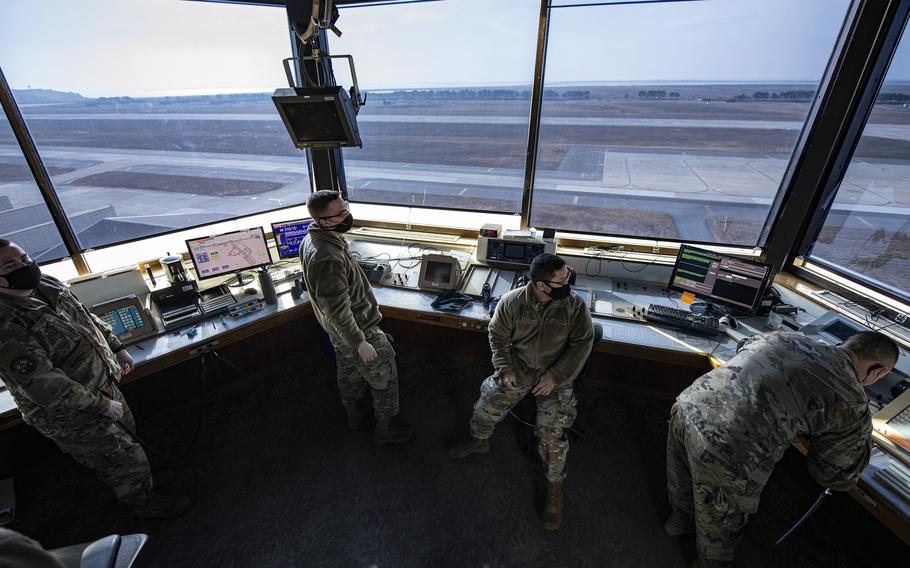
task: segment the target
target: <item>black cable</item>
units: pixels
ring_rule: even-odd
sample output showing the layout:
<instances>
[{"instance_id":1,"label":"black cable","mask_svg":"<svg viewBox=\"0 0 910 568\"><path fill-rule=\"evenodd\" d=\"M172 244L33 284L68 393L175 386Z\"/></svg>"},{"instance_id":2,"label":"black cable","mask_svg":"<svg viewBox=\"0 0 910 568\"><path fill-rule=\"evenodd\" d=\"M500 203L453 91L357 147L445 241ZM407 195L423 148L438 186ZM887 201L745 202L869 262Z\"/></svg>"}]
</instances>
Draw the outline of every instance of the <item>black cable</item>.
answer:
<instances>
[{"instance_id":1,"label":"black cable","mask_svg":"<svg viewBox=\"0 0 910 568\"><path fill-rule=\"evenodd\" d=\"M826 488L806 513L775 543L775 546L779 546L783 543L805 524L809 519L820 507L826 499L828 497L832 495L832 491Z\"/></svg>"},{"instance_id":2,"label":"black cable","mask_svg":"<svg viewBox=\"0 0 910 568\"><path fill-rule=\"evenodd\" d=\"M132 431L120 421L113 422L117 426L138 443L150 454L162 461L166 463L172 463L181 461L188 455L195 445L201 426L203 415L203 411L202 400L206 392L207 374L207 369L204 352L201 356L202 371L201 369L201 391L199 397L199 403L198 412L195 425L186 448L176 456L172 457L164 456L156 451L140 437L136 432Z\"/></svg>"}]
</instances>

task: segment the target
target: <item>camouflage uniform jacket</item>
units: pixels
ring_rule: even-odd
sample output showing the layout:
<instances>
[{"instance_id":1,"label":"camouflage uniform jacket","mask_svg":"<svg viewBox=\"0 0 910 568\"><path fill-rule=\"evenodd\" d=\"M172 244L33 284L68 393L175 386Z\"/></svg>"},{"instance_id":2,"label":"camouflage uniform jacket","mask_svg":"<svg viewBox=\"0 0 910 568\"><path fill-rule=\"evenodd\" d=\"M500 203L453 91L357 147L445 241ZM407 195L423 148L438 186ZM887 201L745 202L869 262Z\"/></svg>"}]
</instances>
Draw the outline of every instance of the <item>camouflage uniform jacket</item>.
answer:
<instances>
[{"instance_id":1,"label":"camouflage uniform jacket","mask_svg":"<svg viewBox=\"0 0 910 568\"><path fill-rule=\"evenodd\" d=\"M350 251L346 241L341 235L312 226L300 249L300 256L304 278L317 319L335 343L350 346L357 346L365 340L364 332L378 325L382 317L370 283Z\"/></svg>"},{"instance_id":2,"label":"camouflage uniform jacket","mask_svg":"<svg viewBox=\"0 0 910 568\"><path fill-rule=\"evenodd\" d=\"M839 490L850 488L868 463L871 447L871 414L866 396L858 375L855 358L851 352L814 341L798 333L776 332L746 340L735 357L724 366L708 372L679 395L677 402L684 413L687 429L695 431L703 447L694 450L704 451L727 471L734 472L742 494L753 493L763 487L776 463L790 444L799 438L809 443L808 463L810 474L823 486Z\"/></svg>"},{"instance_id":3,"label":"camouflage uniform jacket","mask_svg":"<svg viewBox=\"0 0 910 568\"><path fill-rule=\"evenodd\" d=\"M107 324L89 312L61 282L44 274L34 295L30 297L0 296L0 376L13 397L25 421L31 424L51 424L76 412L87 413L91 416L105 413L109 397L98 393L112 394L111 378L120 379L120 370L112 351L122 346Z\"/></svg>"},{"instance_id":4,"label":"camouflage uniform jacket","mask_svg":"<svg viewBox=\"0 0 910 568\"><path fill-rule=\"evenodd\" d=\"M488 327L493 366L498 372L511 367L522 381L535 380L545 372L549 372L557 384L566 384L572 381L582 369L592 348L593 334L593 324L589 310L581 298L574 294L566 298L542 304L535 298L531 283L526 286L506 293L498 303Z\"/></svg>"}]
</instances>

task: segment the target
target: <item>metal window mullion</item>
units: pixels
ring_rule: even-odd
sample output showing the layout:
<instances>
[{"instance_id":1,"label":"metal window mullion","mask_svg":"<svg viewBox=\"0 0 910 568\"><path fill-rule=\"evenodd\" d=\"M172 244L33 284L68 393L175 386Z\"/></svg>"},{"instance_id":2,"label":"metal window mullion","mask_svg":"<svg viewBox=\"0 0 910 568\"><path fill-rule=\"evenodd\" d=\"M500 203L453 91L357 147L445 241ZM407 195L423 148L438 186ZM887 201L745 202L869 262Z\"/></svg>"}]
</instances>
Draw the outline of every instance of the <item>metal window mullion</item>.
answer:
<instances>
[{"instance_id":1,"label":"metal window mullion","mask_svg":"<svg viewBox=\"0 0 910 568\"><path fill-rule=\"evenodd\" d=\"M824 192L799 245L793 252L793 256L809 255L825 223L836 198L841 183L848 169L874 107L876 99L886 77L892 59L898 47L910 13L910 0L898 0L898 5L893 17L884 22L887 27L882 45L862 94L862 99L853 117L848 135L838 157L835 167L826 182Z\"/></svg>"},{"instance_id":2,"label":"metal window mullion","mask_svg":"<svg viewBox=\"0 0 910 568\"><path fill-rule=\"evenodd\" d=\"M0 102L37 185L70 257L74 263L79 274L87 274L89 270L81 251L76 235L65 213L54 188L53 183L45 167L32 137L17 104L1 67L0 68Z\"/></svg>"},{"instance_id":3,"label":"metal window mullion","mask_svg":"<svg viewBox=\"0 0 910 568\"><path fill-rule=\"evenodd\" d=\"M832 57L822 83L823 92L817 94L820 100L813 109L783 181L766 227L765 260L777 272L785 268L809 235L814 241L831 201L861 133L863 123L874 102L874 92L870 95L870 88L881 71L881 53L892 53L888 46L896 42L892 35L894 21L901 12L905 17L909 0L896 0L884 3L865 0L855 0L850 9L847 25L839 38L837 51Z\"/></svg>"},{"instance_id":4,"label":"metal window mullion","mask_svg":"<svg viewBox=\"0 0 910 568\"><path fill-rule=\"evenodd\" d=\"M538 27L538 36L534 75L532 89L525 172L521 208L521 228L525 229L530 226L530 220L533 195L533 188L539 139L540 119L542 104L549 20L549 0L541 0Z\"/></svg>"}]
</instances>

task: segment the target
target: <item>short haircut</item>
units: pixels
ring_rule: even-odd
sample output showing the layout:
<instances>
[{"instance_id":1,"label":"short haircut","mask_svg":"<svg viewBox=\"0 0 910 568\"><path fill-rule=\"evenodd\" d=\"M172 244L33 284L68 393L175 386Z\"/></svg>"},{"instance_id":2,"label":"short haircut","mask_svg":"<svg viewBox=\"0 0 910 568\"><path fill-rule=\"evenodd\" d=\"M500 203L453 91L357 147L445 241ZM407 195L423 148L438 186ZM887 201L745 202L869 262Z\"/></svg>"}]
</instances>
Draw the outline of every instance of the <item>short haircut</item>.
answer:
<instances>
[{"instance_id":1,"label":"short haircut","mask_svg":"<svg viewBox=\"0 0 910 568\"><path fill-rule=\"evenodd\" d=\"M554 254L546 253L542 253L534 258L530 266L530 276L532 281L551 281L556 271L560 270L566 263L562 258Z\"/></svg>"},{"instance_id":2,"label":"short haircut","mask_svg":"<svg viewBox=\"0 0 910 568\"><path fill-rule=\"evenodd\" d=\"M870 360L885 364L893 365L899 357L899 348L895 341L889 337L879 332L869 331L863 331L855 334L849 337L843 342L842 347L852 352L859 358Z\"/></svg>"},{"instance_id":3,"label":"short haircut","mask_svg":"<svg viewBox=\"0 0 910 568\"><path fill-rule=\"evenodd\" d=\"M306 205L311 217L315 219L322 215L331 203L342 196L338 191L330 190L320 190L313 193L308 197Z\"/></svg>"},{"instance_id":4,"label":"short haircut","mask_svg":"<svg viewBox=\"0 0 910 568\"><path fill-rule=\"evenodd\" d=\"M11 241L4 239L0 239L0 248L3 248L11 245Z\"/></svg>"}]
</instances>

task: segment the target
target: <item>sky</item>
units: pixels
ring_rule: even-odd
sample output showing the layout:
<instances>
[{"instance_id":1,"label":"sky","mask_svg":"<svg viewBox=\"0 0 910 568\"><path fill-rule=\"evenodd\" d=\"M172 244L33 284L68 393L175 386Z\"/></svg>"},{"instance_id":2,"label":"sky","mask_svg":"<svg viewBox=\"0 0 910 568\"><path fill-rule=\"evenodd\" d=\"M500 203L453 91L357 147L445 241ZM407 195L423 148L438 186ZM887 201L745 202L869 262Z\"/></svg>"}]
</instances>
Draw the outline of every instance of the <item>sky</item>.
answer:
<instances>
[{"instance_id":1,"label":"sky","mask_svg":"<svg viewBox=\"0 0 910 568\"><path fill-rule=\"evenodd\" d=\"M0 4L0 65L13 88L43 88L77 92L85 96L148 96L266 91L286 85L280 60L291 55L284 9L178 0L3 0ZM546 83L597 82L640 83L653 82L732 81L737 82L818 81L823 71L850 0L705 0L675 3L553 8L546 69ZM447 0L420 4L342 9L338 25L344 36L331 39L332 52L353 54L362 89L529 84L533 75L539 0ZM910 47L901 47L889 74L891 80L910 80ZM340 82L348 85L347 73L338 72Z\"/></svg>"}]
</instances>

